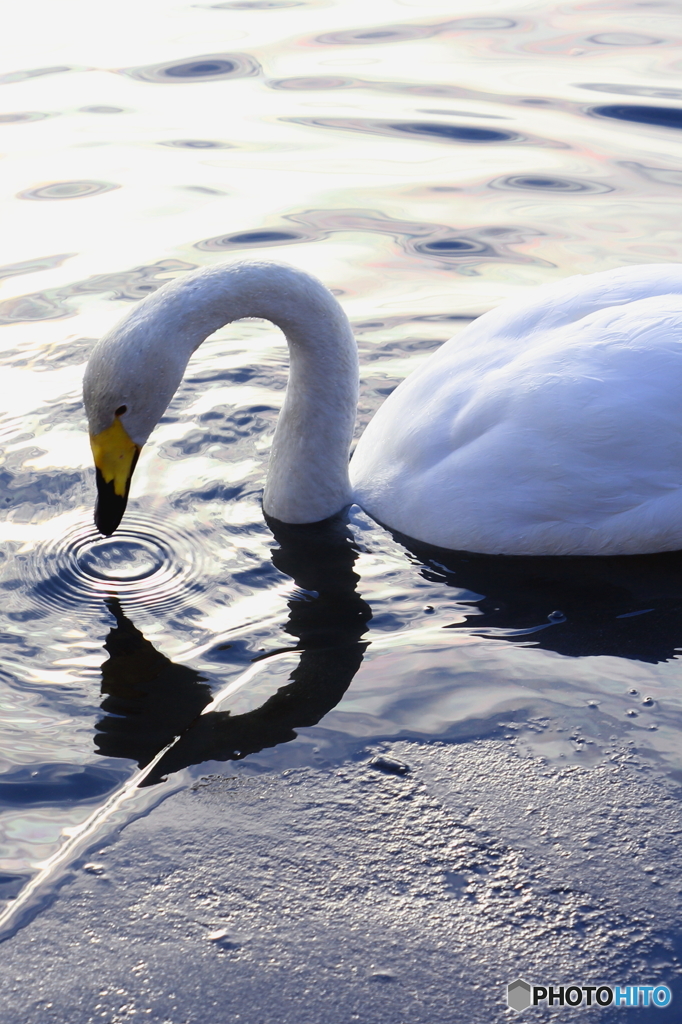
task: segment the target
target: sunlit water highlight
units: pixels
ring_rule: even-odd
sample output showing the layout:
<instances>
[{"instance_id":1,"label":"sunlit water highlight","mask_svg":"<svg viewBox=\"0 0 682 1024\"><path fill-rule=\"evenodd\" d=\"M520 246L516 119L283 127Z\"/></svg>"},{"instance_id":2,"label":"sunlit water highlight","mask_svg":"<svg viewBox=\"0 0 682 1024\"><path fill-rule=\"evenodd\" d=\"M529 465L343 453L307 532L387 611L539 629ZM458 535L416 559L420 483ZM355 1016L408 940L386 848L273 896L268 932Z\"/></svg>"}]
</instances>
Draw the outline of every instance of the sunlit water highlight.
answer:
<instances>
[{"instance_id":1,"label":"sunlit water highlight","mask_svg":"<svg viewBox=\"0 0 682 1024\"><path fill-rule=\"evenodd\" d=\"M149 794L207 770L261 771L338 758L380 737L505 735L529 755L593 764L628 743L664 771L682 771L679 609L682 599L676 556L595 567L519 566L413 550L353 509L348 540L274 537L262 519L259 502L267 454L286 381L286 347L276 329L257 321L232 325L203 345L140 462L123 528L107 541L92 526L93 477L80 394L82 370L93 341L135 301L194 267L250 256L280 258L314 272L335 290L355 325L361 356L362 389L358 432L397 383L472 317L535 284L630 263L680 260L682 241L675 214L680 186L679 25L667 7L488 3L485 14L448 3L384 0L375 4L258 0L173 7L163 0L134 5L124 0L104 32L92 33L84 3L66 20L54 4L15 13L11 68L0 76L4 211L0 253L0 445L0 895L12 901L47 864L65 865L75 829L117 825L139 771ZM286 685L292 718L267 703Z\"/></svg>"}]
</instances>

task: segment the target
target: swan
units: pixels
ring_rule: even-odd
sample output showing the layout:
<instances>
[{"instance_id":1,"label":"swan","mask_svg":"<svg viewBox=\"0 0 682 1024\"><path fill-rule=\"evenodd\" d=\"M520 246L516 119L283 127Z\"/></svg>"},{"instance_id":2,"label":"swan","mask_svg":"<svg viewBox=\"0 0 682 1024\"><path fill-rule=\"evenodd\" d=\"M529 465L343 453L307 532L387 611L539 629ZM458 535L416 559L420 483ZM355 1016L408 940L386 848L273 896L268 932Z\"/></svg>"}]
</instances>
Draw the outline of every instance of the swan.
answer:
<instances>
[{"instance_id":1,"label":"swan","mask_svg":"<svg viewBox=\"0 0 682 1024\"><path fill-rule=\"evenodd\" d=\"M168 284L139 303L93 348L84 377L84 398L97 477L96 526L110 536L123 517L133 472L141 449L175 393L192 354L205 338L227 323L252 316L272 321L286 336L290 351L290 376L273 443L263 500L264 515L287 524L318 523L356 502L377 522L410 538L446 549L505 555L617 555L650 553L682 549L682 264L628 266L541 286L481 316L437 351L387 398L364 432L349 465L358 393L357 350L349 322L338 302L322 283L301 269L270 262L242 262L202 268Z\"/></svg>"}]
</instances>

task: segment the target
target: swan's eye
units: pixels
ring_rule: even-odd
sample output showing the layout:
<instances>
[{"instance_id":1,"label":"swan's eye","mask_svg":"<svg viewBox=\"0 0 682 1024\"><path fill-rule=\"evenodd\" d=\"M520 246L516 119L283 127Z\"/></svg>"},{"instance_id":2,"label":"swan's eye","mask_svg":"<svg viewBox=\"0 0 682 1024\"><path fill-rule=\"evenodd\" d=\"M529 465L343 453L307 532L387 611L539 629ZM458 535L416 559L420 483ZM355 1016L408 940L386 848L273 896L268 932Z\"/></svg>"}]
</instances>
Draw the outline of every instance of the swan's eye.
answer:
<instances>
[{"instance_id":1,"label":"swan's eye","mask_svg":"<svg viewBox=\"0 0 682 1024\"><path fill-rule=\"evenodd\" d=\"M120 416L126 413L127 411L127 407L126 405L122 405L115 410L115 414L116 416Z\"/></svg>"}]
</instances>

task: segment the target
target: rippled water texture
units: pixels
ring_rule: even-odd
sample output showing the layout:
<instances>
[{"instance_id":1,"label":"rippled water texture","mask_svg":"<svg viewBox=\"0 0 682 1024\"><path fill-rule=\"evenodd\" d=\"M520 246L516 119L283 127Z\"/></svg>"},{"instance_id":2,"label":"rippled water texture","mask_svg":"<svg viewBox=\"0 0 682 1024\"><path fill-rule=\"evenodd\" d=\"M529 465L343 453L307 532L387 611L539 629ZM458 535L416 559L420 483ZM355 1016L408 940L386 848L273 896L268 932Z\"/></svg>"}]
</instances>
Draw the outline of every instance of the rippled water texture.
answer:
<instances>
[{"instance_id":1,"label":"rippled water texture","mask_svg":"<svg viewBox=\"0 0 682 1024\"><path fill-rule=\"evenodd\" d=\"M358 432L388 393L437 346L484 311L534 285L627 264L681 260L682 108L679 11L669 4L489 2L485 8L422 0L235 0L189 4L122 1L97 23L87 3L15 6L11 45L0 75L3 229L0 239L0 516L0 896L12 900L51 856L70 856L79 824L107 827L200 771L265 770L339 757L379 738L505 736L526 754L589 765L630 743L663 772L682 771L680 676L682 569L679 556L564 562L475 558L414 548L353 509L349 523L327 531L270 533L259 510L264 470L287 373L286 345L271 324L249 320L218 332L193 356L185 382L141 457L122 530L103 540L92 526L94 480L79 387L91 344L134 302L193 268L250 256L281 259L314 272L335 291L355 325L361 356L362 388Z\"/></svg>"}]
</instances>

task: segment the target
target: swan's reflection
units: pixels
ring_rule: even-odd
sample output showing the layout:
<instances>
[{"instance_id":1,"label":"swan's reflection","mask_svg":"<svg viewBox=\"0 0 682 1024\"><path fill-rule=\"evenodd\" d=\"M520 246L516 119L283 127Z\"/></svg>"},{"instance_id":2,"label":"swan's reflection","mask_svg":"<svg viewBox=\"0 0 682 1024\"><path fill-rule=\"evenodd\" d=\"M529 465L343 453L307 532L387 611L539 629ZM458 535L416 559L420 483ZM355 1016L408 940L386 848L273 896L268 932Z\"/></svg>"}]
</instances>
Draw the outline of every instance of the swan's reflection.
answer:
<instances>
[{"instance_id":1,"label":"swan's reflection","mask_svg":"<svg viewBox=\"0 0 682 1024\"><path fill-rule=\"evenodd\" d=\"M359 578L352 568L357 554L344 519L336 518L320 524L298 526L270 523L279 546L272 554L273 563L304 591L289 602L290 615L284 630L298 640L290 649L301 652L298 664L286 683L258 709L234 717L229 711L200 713L211 702L211 693L202 676L191 668L173 663L152 646L125 615L117 601L108 602L116 621L104 644L110 658L102 665L103 719L98 722L96 744L101 755L131 758L143 767L176 736L180 737L145 780L146 786L159 781L170 772L209 760L235 760L295 738L297 728L316 725L341 699L361 664L366 644L361 641L372 612L355 589Z\"/></svg>"},{"instance_id":2,"label":"swan's reflection","mask_svg":"<svg viewBox=\"0 0 682 1024\"><path fill-rule=\"evenodd\" d=\"M275 566L294 580L300 590L289 602L290 615L284 630L297 641L288 649L301 653L289 680L259 708L240 715L217 711L202 713L212 698L206 679L193 669L169 661L135 627L115 600L108 605L117 622L104 644L110 658L102 665L103 718L97 725L96 744L101 755L132 758L143 768L175 737L179 737L147 778L146 785L161 781L168 773L209 760L235 760L295 738L297 729L317 724L343 697L362 661L367 642L362 640L372 613L357 591L356 550L344 519L338 518L310 526L288 526L270 523L279 546L271 553ZM412 554L426 580L469 591L456 602L471 605L471 614L452 626L574 657L606 655L654 663L672 659L682 646L682 553L606 558L512 558L448 552L399 538Z\"/></svg>"},{"instance_id":3,"label":"swan's reflection","mask_svg":"<svg viewBox=\"0 0 682 1024\"><path fill-rule=\"evenodd\" d=\"M653 663L671 660L682 647L682 552L616 557L503 557L450 552L399 538L418 560L424 578L471 592L472 615L450 628L467 628L491 636L524 643L571 657L606 655Z\"/></svg>"}]
</instances>

